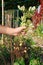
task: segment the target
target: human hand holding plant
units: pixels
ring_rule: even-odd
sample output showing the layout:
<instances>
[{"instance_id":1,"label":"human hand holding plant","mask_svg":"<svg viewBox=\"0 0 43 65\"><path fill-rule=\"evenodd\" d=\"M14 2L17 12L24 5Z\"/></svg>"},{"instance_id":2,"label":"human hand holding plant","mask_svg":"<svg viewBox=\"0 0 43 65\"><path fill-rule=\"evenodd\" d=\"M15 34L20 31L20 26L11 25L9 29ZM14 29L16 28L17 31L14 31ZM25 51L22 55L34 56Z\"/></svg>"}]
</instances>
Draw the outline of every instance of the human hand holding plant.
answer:
<instances>
[{"instance_id":1,"label":"human hand holding plant","mask_svg":"<svg viewBox=\"0 0 43 65\"><path fill-rule=\"evenodd\" d=\"M12 35L15 36L19 35L21 32L21 34L25 34L25 31L24 30L26 29L25 25L24 27L20 27L13 29L12 30Z\"/></svg>"},{"instance_id":2,"label":"human hand holding plant","mask_svg":"<svg viewBox=\"0 0 43 65\"><path fill-rule=\"evenodd\" d=\"M5 26L1 26L0 24L0 32L1 34L5 34L14 36L18 35L23 31L27 28L24 26L16 28L10 28Z\"/></svg>"}]
</instances>

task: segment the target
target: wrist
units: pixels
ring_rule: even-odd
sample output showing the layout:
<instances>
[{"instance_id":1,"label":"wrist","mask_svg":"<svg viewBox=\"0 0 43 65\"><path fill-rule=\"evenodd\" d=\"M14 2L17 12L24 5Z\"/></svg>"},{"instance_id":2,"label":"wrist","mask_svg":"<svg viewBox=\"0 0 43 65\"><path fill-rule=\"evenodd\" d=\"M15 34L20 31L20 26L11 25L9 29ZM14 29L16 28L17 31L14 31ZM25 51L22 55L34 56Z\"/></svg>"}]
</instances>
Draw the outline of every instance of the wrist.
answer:
<instances>
[{"instance_id":1,"label":"wrist","mask_svg":"<svg viewBox=\"0 0 43 65\"><path fill-rule=\"evenodd\" d=\"M9 28L8 26L6 33L6 34L15 36L16 35L17 35L14 28Z\"/></svg>"}]
</instances>

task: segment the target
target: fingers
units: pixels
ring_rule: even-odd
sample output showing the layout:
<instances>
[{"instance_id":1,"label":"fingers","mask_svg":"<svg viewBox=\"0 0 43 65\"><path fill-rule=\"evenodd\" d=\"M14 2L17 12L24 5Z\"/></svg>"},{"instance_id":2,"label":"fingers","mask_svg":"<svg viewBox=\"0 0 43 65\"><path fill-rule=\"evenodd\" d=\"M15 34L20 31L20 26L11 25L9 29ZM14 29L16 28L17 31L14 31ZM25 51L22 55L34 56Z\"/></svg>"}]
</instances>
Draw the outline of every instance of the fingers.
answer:
<instances>
[{"instance_id":1,"label":"fingers","mask_svg":"<svg viewBox=\"0 0 43 65\"><path fill-rule=\"evenodd\" d=\"M14 32L19 33L26 29L26 27L20 27L16 28L16 31Z\"/></svg>"},{"instance_id":2,"label":"fingers","mask_svg":"<svg viewBox=\"0 0 43 65\"><path fill-rule=\"evenodd\" d=\"M25 26L20 28L24 29L23 30L27 28Z\"/></svg>"},{"instance_id":3,"label":"fingers","mask_svg":"<svg viewBox=\"0 0 43 65\"><path fill-rule=\"evenodd\" d=\"M27 33L24 31L20 33L23 35L25 35Z\"/></svg>"},{"instance_id":4,"label":"fingers","mask_svg":"<svg viewBox=\"0 0 43 65\"><path fill-rule=\"evenodd\" d=\"M25 25L24 27L21 27L15 28L15 34L12 35L16 36L22 34L24 34L24 30L26 29Z\"/></svg>"},{"instance_id":5,"label":"fingers","mask_svg":"<svg viewBox=\"0 0 43 65\"><path fill-rule=\"evenodd\" d=\"M26 29L25 25L24 27L22 26L23 27L18 27L18 29L22 30Z\"/></svg>"},{"instance_id":6,"label":"fingers","mask_svg":"<svg viewBox=\"0 0 43 65\"><path fill-rule=\"evenodd\" d=\"M25 27L19 27L20 32L21 32L27 28Z\"/></svg>"},{"instance_id":7,"label":"fingers","mask_svg":"<svg viewBox=\"0 0 43 65\"><path fill-rule=\"evenodd\" d=\"M23 29L22 31L16 34L14 34L14 36L23 35L27 34L26 33Z\"/></svg>"}]
</instances>

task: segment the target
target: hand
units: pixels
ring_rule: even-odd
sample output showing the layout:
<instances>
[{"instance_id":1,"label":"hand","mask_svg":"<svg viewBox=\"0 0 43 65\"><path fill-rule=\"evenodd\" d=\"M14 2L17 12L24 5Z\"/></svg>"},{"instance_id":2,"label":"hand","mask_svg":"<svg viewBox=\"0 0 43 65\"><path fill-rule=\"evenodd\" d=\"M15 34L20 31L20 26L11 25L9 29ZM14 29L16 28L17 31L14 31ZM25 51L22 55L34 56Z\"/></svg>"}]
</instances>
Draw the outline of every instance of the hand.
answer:
<instances>
[{"instance_id":1,"label":"hand","mask_svg":"<svg viewBox=\"0 0 43 65\"><path fill-rule=\"evenodd\" d=\"M24 31L25 28L26 30L26 27L21 27L15 28L11 28L4 26L0 25L0 32L1 34L5 34L15 36L19 34L23 31Z\"/></svg>"},{"instance_id":2,"label":"hand","mask_svg":"<svg viewBox=\"0 0 43 65\"><path fill-rule=\"evenodd\" d=\"M25 27L19 27L14 29L12 30L14 30L12 34L14 36L16 36L20 34L20 33L24 34L25 32L23 31L27 28Z\"/></svg>"}]
</instances>

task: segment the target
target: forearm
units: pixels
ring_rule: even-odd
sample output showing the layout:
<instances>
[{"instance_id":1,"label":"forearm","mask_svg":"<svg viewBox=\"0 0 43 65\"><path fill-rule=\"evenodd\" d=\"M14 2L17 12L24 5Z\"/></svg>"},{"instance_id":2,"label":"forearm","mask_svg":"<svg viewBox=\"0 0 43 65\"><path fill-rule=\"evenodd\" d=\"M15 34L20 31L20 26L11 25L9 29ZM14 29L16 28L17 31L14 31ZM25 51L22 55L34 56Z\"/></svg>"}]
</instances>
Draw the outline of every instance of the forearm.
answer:
<instances>
[{"instance_id":1,"label":"forearm","mask_svg":"<svg viewBox=\"0 0 43 65\"><path fill-rule=\"evenodd\" d=\"M1 26L0 24L0 34L4 34L13 35L14 34L15 36L15 29L10 28L5 26ZM13 32L14 32L14 33L13 34Z\"/></svg>"},{"instance_id":2,"label":"forearm","mask_svg":"<svg viewBox=\"0 0 43 65\"><path fill-rule=\"evenodd\" d=\"M5 34L15 36L17 35L25 29L26 29L26 27L22 27L14 28L10 28L5 26L1 26L0 24L0 32L1 34Z\"/></svg>"}]
</instances>

